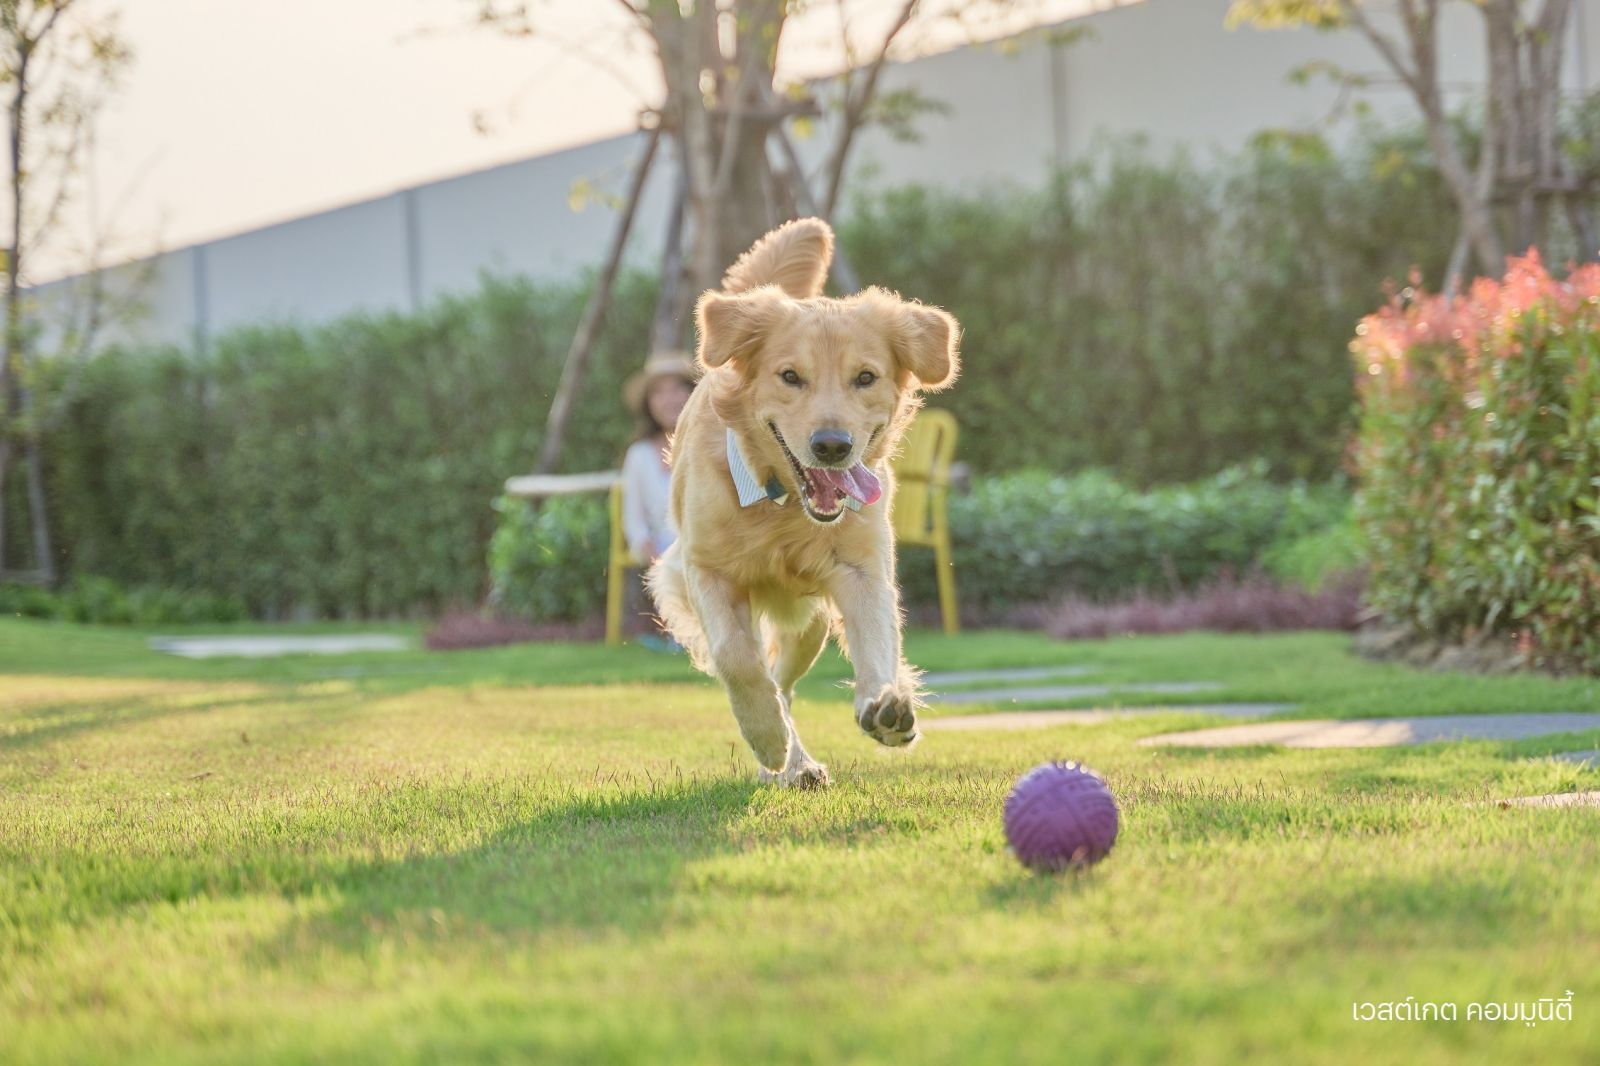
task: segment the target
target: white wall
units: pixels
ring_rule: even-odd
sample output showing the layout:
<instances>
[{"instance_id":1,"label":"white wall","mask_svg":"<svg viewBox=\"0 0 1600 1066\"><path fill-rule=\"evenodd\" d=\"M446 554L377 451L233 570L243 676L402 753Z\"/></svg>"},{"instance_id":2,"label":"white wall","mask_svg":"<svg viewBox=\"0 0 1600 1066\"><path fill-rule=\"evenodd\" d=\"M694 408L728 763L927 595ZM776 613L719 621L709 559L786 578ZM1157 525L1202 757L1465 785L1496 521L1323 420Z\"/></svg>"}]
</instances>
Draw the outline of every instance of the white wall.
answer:
<instances>
[{"instance_id":1,"label":"white wall","mask_svg":"<svg viewBox=\"0 0 1600 1066\"><path fill-rule=\"evenodd\" d=\"M1356 72L1382 74L1382 63L1355 32L1225 30L1226 0L1148 0L1080 19L1091 36L1062 48L1032 43L1013 54L982 45L887 68L885 88L910 86L951 106L950 114L923 116L917 143L899 144L880 131L867 131L853 155L854 189L920 182L946 187L1040 180L1051 163L1084 158L1102 137L1141 135L1158 154L1186 145L1202 162L1212 150L1234 150L1263 128L1311 128L1331 114L1339 90L1324 78L1300 87L1286 81L1289 70L1319 60ZM615 211L599 202L574 212L567 202L574 183L584 178L620 196L644 138L636 133L467 175L167 254L158 261L148 317L122 330L127 338L185 343L237 325L273 318L318 323L351 311L407 310L443 294L474 288L483 272L565 280L599 264L615 223ZM1445 82L1468 87L1482 78L1481 19L1463 4L1454 4L1440 29ZM633 259L645 261L662 245L674 162L663 150L644 196L630 248ZM1594 87L1600 77L1600 0L1577 0L1568 86ZM1412 106L1398 85L1377 85L1363 93L1380 115L1411 116ZM810 166L818 164L828 142L826 126L798 147ZM59 302L73 280L40 288L44 303Z\"/></svg>"},{"instance_id":2,"label":"white wall","mask_svg":"<svg viewBox=\"0 0 1600 1066\"><path fill-rule=\"evenodd\" d=\"M599 264L616 226L616 211L596 201L575 212L568 206L569 193L579 179L591 180L620 196L626 193L632 168L645 147L645 136L637 133L428 185L415 190L418 220L421 298L475 287L482 272L566 279ZM664 144L653 165L652 178L635 217L631 249L659 248L665 232L671 191L666 177L677 164Z\"/></svg>"},{"instance_id":3,"label":"white wall","mask_svg":"<svg viewBox=\"0 0 1600 1066\"><path fill-rule=\"evenodd\" d=\"M203 328L208 335L237 326L265 320L325 320L350 311L386 311L407 307L406 238L402 197L394 195L211 242L196 249L203 287L200 291L206 310Z\"/></svg>"},{"instance_id":4,"label":"white wall","mask_svg":"<svg viewBox=\"0 0 1600 1066\"><path fill-rule=\"evenodd\" d=\"M1226 30L1223 23L1230 0L1150 0L1105 11L1082 20L1090 36L1059 48L1035 44L1009 56L989 46L966 49L893 68L883 80L887 88L913 87L956 108L950 115L923 118L920 143L899 145L880 133L865 137L853 162L870 184L890 185L916 179L954 186L999 179L1035 180L1047 162L1083 159L1104 139L1139 136L1158 156L1182 145L1202 160L1213 151L1234 151L1265 128L1318 129L1337 113L1339 89L1329 78L1291 85L1289 72L1317 60L1360 74L1384 75L1380 59L1365 39L1353 32ZM1440 28L1443 80L1456 85L1477 81L1484 64L1479 16L1455 4ZM1380 118L1412 117L1416 112L1404 89L1388 78L1361 93ZM1354 128L1348 120L1328 130L1335 137Z\"/></svg>"}]
</instances>

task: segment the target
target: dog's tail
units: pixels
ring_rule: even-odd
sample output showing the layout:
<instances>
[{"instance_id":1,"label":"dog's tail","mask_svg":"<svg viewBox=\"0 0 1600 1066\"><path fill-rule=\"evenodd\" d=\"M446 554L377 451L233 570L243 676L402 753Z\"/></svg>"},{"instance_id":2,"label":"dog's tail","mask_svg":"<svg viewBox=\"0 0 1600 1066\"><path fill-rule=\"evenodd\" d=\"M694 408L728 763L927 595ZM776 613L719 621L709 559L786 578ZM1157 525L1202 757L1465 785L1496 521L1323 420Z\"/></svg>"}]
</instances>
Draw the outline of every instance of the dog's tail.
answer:
<instances>
[{"instance_id":1,"label":"dog's tail","mask_svg":"<svg viewBox=\"0 0 1600 1066\"><path fill-rule=\"evenodd\" d=\"M802 218L788 222L759 239L726 273L721 286L726 293L737 293L767 285L778 285L791 297L802 299L821 295L832 259L834 235L829 223L817 218Z\"/></svg>"}]
</instances>

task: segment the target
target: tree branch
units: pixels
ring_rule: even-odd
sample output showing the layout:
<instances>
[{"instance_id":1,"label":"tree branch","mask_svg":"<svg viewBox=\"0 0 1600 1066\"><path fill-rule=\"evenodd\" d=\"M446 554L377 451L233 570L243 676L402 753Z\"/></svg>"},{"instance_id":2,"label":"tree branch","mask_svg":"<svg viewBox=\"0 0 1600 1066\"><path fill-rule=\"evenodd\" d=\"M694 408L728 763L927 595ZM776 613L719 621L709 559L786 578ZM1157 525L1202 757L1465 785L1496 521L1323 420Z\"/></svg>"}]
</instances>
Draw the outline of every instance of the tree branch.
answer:
<instances>
[{"instance_id":1,"label":"tree branch","mask_svg":"<svg viewBox=\"0 0 1600 1066\"><path fill-rule=\"evenodd\" d=\"M1396 74L1420 98L1423 94L1423 88L1416 73L1406 63L1397 44L1373 24L1360 4L1354 0L1339 0L1340 11L1365 35Z\"/></svg>"},{"instance_id":2,"label":"tree branch","mask_svg":"<svg viewBox=\"0 0 1600 1066\"><path fill-rule=\"evenodd\" d=\"M648 132L644 149L634 173L626 203L615 230L606 261L592 291L582 319L570 345L549 414L536 472L549 474L559 462L564 447L567 424L587 369L591 351L610 301L611 290L620 266L628 237L661 137L661 130L658 126Z\"/></svg>"},{"instance_id":3,"label":"tree branch","mask_svg":"<svg viewBox=\"0 0 1600 1066\"><path fill-rule=\"evenodd\" d=\"M880 75L893 42L910 21L919 7L920 0L906 0L894 22L886 34L858 89L853 87L853 79L845 81L845 101L835 148L830 158L828 182L823 202L823 217L831 219L836 210L843 181L848 154L865 113L873 98Z\"/></svg>"}]
</instances>

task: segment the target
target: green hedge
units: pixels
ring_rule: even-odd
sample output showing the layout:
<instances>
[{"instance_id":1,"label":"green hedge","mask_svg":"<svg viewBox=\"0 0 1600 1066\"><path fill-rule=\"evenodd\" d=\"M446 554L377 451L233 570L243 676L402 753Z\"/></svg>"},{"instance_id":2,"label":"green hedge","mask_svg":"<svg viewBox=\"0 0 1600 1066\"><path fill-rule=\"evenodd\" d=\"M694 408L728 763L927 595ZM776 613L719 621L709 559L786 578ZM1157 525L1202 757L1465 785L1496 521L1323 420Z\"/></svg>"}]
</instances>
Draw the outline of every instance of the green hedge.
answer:
<instances>
[{"instance_id":1,"label":"green hedge","mask_svg":"<svg viewBox=\"0 0 1600 1066\"><path fill-rule=\"evenodd\" d=\"M1361 382L1358 516L1370 553L1369 599L1383 613L1428 637L1467 641L1489 634L1520 639L1538 661L1600 672L1600 331L1600 266L1585 266L1564 283L1552 279L1535 257L1515 262L1503 282L1478 281L1467 296L1452 300L1411 291L1362 323L1353 346Z\"/></svg>"},{"instance_id":2,"label":"green hedge","mask_svg":"<svg viewBox=\"0 0 1600 1066\"><path fill-rule=\"evenodd\" d=\"M1265 479L1263 466L1235 468L1199 482L1141 492L1105 472L1091 471L1068 477L1035 470L978 479L970 493L952 496L949 507L958 590L963 605L988 610L1051 600L1068 593L1106 600L1145 590L1175 591L1193 588L1226 573L1242 575L1259 566L1279 542L1293 542L1334 526L1349 512L1348 494L1339 486L1279 485ZM497 605L508 614L536 622L584 620L603 611L608 526L603 499L553 499L536 512L517 501L505 501L489 554ZM900 552L900 580L908 602L931 603L936 600L932 551L907 547Z\"/></svg>"},{"instance_id":3,"label":"green hedge","mask_svg":"<svg viewBox=\"0 0 1600 1066\"><path fill-rule=\"evenodd\" d=\"M79 576L58 591L23 585L0 585L0 615L81 623L153 625L242 622L247 616L244 603L204 592L184 591L172 588L125 588L105 578Z\"/></svg>"},{"instance_id":4,"label":"green hedge","mask_svg":"<svg viewBox=\"0 0 1600 1066\"><path fill-rule=\"evenodd\" d=\"M549 402L585 293L488 280L477 296L441 302L419 316L358 317L316 330L279 326L231 332L204 354L173 349L109 354L88 368L66 423L50 443L54 516L75 571L108 576L126 584L192 587L238 598L257 616L395 616L479 601L485 591L484 552L497 517L491 505L507 476L528 470L537 454ZM655 293L650 278L625 277L573 422L567 450L569 469L617 465L630 431L618 401L620 382L643 359Z\"/></svg>"},{"instance_id":5,"label":"green hedge","mask_svg":"<svg viewBox=\"0 0 1600 1066\"><path fill-rule=\"evenodd\" d=\"M1330 579L1365 571L1366 553L1352 507L1348 506L1332 524L1295 535L1285 535L1269 546L1262 557L1262 566L1268 575L1282 583L1319 593Z\"/></svg>"},{"instance_id":6,"label":"green hedge","mask_svg":"<svg viewBox=\"0 0 1600 1066\"><path fill-rule=\"evenodd\" d=\"M1403 277L1412 266L1439 277L1456 228L1451 208L1416 139L1374 132L1337 158L1272 143L1201 169L1181 158L1160 165L1125 150L1063 173L1044 191L1002 190L980 197L911 188L865 197L841 232L859 275L952 310L964 325L964 372L957 387L937 400L961 419L962 457L982 470L1105 468L1140 486L1189 480L1262 458L1276 477L1322 479L1337 473L1352 426L1353 391L1346 349L1350 328L1381 296L1385 279Z\"/></svg>"},{"instance_id":7,"label":"green hedge","mask_svg":"<svg viewBox=\"0 0 1600 1066\"><path fill-rule=\"evenodd\" d=\"M1042 471L1026 471L999 477L980 477L969 494L952 496L949 504L952 550L962 604L988 610L1054 599L1068 593L1103 600L1149 590L1181 592L1230 572L1240 576L1256 567L1271 544L1333 525L1347 503L1345 493L1335 486L1280 485L1267 480L1260 465L1253 469L1235 468L1198 482L1140 492L1106 472L1087 472L1069 477ZM910 548L901 551L900 576L907 600L932 602L935 595L931 550Z\"/></svg>"},{"instance_id":8,"label":"green hedge","mask_svg":"<svg viewBox=\"0 0 1600 1066\"><path fill-rule=\"evenodd\" d=\"M1135 485L1191 480L1261 456L1273 477L1323 477L1335 468L1345 441L1352 392L1343 350L1350 326L1382 280L1415 262L1434 272L1455 226L1413 139L1373 135L1342 159L1266 146L1206 169L1112 150L1039 191L991 189L960 196L910 189L862 197L840 234L862 277L950 307L964 320L967 372L946 403L964 423L961 457L979 470L1104 468ZM490 505L506 476L531 468L558 371L588 289L489 280L477 294L440 302L415 315L358 316L318 329L279 325L227 332L203 352L166 349L110 352L88 368L48 449L56 537L69 573L101 575L125 585L191 588L242 601L254 616L396 616L478 601L487 590L483 559L497 519ZM575 417L565 464L570 471L615 466L632 429L617 399L619 383L644 357L656 289L651 277L624 277ZM12 507L12 545L26 540Z\"/></svg>"},{"instance_id":9,"label":"green hedge","mask_svg":"<svg viewBox=\"0 0 1600 1066\"><path fill-rule=\"evenodd\" d=\"M500 497L494 503L501 517L488 549L492 602L502 614L534 621L582 621L595 617L603 608L609 549L609 515L605 497L561 497L545 501L536 508L521 500Z\"/></svg>"}]
</instances>

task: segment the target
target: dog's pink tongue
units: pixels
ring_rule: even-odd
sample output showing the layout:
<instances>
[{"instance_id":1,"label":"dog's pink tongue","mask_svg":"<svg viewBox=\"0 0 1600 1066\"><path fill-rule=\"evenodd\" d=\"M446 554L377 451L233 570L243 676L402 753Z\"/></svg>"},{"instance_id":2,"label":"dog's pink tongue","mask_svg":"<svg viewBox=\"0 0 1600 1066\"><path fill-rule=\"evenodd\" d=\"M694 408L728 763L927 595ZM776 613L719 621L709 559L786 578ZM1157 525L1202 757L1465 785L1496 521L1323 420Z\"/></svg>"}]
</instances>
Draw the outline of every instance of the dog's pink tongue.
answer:
<instances>
[{"instance_id":1,"label":"dog's pink tongue","mask_svg":"<svg viewBox=\"0 0 1600 1066\"><path fill-rule=\"evenodd\" d=\"M838 491L855 499L864 505L869 505L877 501L882 495L882 487L878 478L861 462L846 470L817 468L814 472L823 480Z\"/></svg>"}]
</instances>

